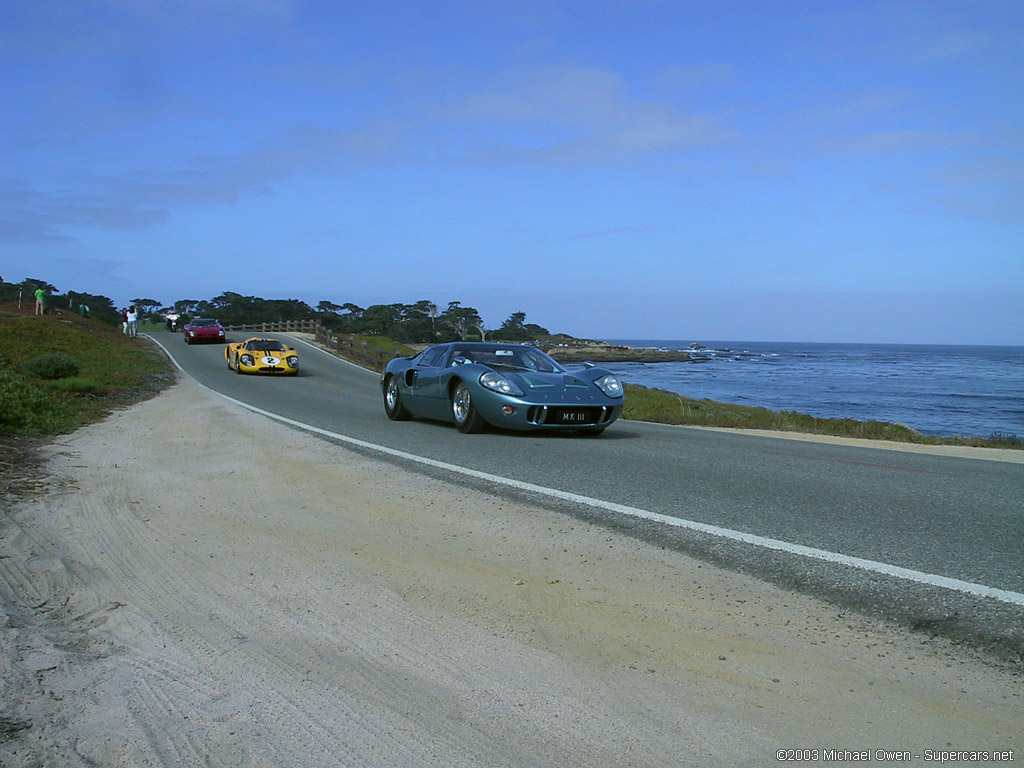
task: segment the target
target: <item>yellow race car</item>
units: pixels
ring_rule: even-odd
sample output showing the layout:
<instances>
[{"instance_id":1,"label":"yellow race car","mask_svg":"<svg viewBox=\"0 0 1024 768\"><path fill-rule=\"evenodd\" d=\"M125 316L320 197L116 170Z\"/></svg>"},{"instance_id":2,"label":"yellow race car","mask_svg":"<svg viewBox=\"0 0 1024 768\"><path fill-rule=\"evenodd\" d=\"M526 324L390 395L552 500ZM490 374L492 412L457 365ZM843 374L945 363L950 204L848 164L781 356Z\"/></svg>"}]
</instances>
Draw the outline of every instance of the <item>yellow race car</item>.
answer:
<instances>
[{"instance_id":1,"label":"yellow race car","mask_svg":"<svg viewBox=\"0 0 1024 768\"><path fill-rule=\"evenodd\" d=\"M239 343L230 343L225 348L225 355L228 367L235 370L237 374L248 373L261 373L291 375L297 375L299 364L297 353L290 347L275 339L268 338L253 337Z\"/></svg>"}]
</instances>

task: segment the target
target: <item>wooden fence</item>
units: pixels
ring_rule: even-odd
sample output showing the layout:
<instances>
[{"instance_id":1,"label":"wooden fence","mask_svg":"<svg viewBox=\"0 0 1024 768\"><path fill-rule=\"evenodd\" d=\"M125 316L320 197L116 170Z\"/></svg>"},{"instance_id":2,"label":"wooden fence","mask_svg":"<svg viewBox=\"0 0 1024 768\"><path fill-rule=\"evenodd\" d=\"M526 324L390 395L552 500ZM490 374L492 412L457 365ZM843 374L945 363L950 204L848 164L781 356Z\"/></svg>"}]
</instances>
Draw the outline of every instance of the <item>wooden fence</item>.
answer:
<instances>
[{"instance_id":1,"label":"wooden fence","mask_svg":"<svg viewBox=\"0 0 1024 768\"><path fill-rule=\"evenodd\" d=\"M255 333L311 333L322 344L343 358L381 373L390 360L401 353L400 348L390 351L374 348L363 341L357 340L351 335L333 333L318 321L308 319L304 320L284 321L226 326L226 330Z\"/></svg>"},{"instance_id":2,"label":"wooden fence","mask_svg":"<svg viewBox=\"0 0 1024 768\"><path fill-rule=\"evenodd\" d=\"M280 321L250 324L232 325L226 326L227 331L240 331L257 333L270 332L295 332L316 333L321 324L317 321L308 319L298 320Z\"/></svg>"},{"instance_id":3,"label":"wooden fence","mask_svg":"<svg viewBox=\"0 0 1024 768\"><path fill-rule=\"evenodd\" d=\"M344 334L339 335L322 326L317 326L316 337L318 341L345 359L352 361L378 372L382 372L389 361L403 352L399 349L389 350L383 350L369 346L365 341L356 340L353 336Z\"/></svg>"}]
</instances>

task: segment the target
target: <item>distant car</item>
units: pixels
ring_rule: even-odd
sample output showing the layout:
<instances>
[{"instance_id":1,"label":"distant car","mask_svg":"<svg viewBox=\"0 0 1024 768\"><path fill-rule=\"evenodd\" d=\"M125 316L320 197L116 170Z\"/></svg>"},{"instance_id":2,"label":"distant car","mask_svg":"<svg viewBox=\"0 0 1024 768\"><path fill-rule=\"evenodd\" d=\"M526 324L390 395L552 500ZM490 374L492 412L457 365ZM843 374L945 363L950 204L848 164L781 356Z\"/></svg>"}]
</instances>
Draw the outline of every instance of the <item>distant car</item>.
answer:
<instances>
[{"instance_id":1,"label":"distant car","mask_svg":"<svg viewBox=\"0 0 1024 768\"><path fill-rule=\"evenodd\" d=\"M599 434L619 417L624 401L622 384L613 373L586 362L581 369L568 370L540 350L527 345L475 342L454 342L431 346L414 356L396 358L389 362L382 376L381 386L386 414L392 421L418 417L453 422L462 433L480 432L486 425L513 430L574 430L587 434Z\"/></svg>"},{"instance_id":2,"label":"distant car","mask_svg":"<svg viewBox=\"0 0 1024 768\"><path fill-rule=\"evenodd\" d=\"M299 364L298 356L294 349L273 338L252 337L242 342L228 344L225 348L225 357L229 369L234 369L238 374L247 373L261 373L287 375L297 375Z\"/></svg>"},{"instance_id":3,"label":"distant car","mask_svg":"<svg viewBox=\"0 0 1024 768\"><path fill-rule=\"evenodd\" d=\"M227 339L225 330L218 320L209 318L197 318L192 320L183 327L184 337L187 344L212 341L215 342L223 342Z\"/></svg>"}]
</instances>

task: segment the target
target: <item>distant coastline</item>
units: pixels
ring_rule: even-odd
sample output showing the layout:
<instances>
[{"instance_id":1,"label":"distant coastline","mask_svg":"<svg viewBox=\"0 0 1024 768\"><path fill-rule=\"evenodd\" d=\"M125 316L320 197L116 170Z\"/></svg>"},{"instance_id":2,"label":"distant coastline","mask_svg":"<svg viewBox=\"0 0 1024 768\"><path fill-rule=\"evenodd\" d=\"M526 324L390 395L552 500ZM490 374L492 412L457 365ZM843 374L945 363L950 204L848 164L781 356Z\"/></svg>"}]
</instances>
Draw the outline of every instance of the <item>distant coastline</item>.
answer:
<instances>
[{"instance_id":1,"label":"distant coastline","mask_svg":"<svg viewBox=\"0 0 1024 768\"><path fill-rule=\"evenodd\" d=\"M630 362L635 363L682 362L689 362L693 359L688 351L629 346L624 344L613 344L601 341L579 340L578 342L561 344L554 346L546 346L545 351L558 362L576 363L588 361L598 363Z\"/></svg>"}]
</instances>

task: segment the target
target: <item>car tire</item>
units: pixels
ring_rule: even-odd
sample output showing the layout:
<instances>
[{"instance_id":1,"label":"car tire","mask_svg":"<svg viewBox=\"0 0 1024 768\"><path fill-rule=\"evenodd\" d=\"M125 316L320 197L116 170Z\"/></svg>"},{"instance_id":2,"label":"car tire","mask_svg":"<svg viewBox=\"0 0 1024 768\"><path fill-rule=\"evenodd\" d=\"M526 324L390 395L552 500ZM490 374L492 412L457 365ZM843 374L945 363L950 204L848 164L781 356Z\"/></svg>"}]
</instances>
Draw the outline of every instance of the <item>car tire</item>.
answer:
<instances>
[{"instance_id":1,"label":"car tire","mask_svg":"<svg viewBox=\"0 0 1024 768\"><path fill-rule=\"evenodd\" d=\"M184 333L183 336L184 336L184 340L187 345L191 343L190 342L189 337L187 333Z\"/></svg>"},{"instance_id":2,"label":"car tire","mask_svg":"<svg viewBox=\"0 0 1024 768\"><path fill-rule=\"evenodd\" d=\"M241 375L242 373L240 365L240 356L236 353L235 360L235 370L236 374Z\"/></svg>"},{"instance_id":3,"label":"car tire","mask_svg":"<svg viewBox=\"0 0 1024 768\"><path fill-rule=\"evenodd\" d=\"M478 433L484 429L485 423L472 401L471 393L465 383L460 381L456 386L452 395L452 413L455 424L458 430L463 433Z\"/></svg>"},{"instance_id":4,"label":"car tire","mask_svg":"<svg viewBox=\"0 0 1024 768\"><path fill-rule=\"evenodd\" d=\"M395 421L402 421L411 419L412 415L405 407L402 402L398 379L394 376L389 376L385 383L384 402L385 411L389 419Z\"/></svg>"}]
</instances>

